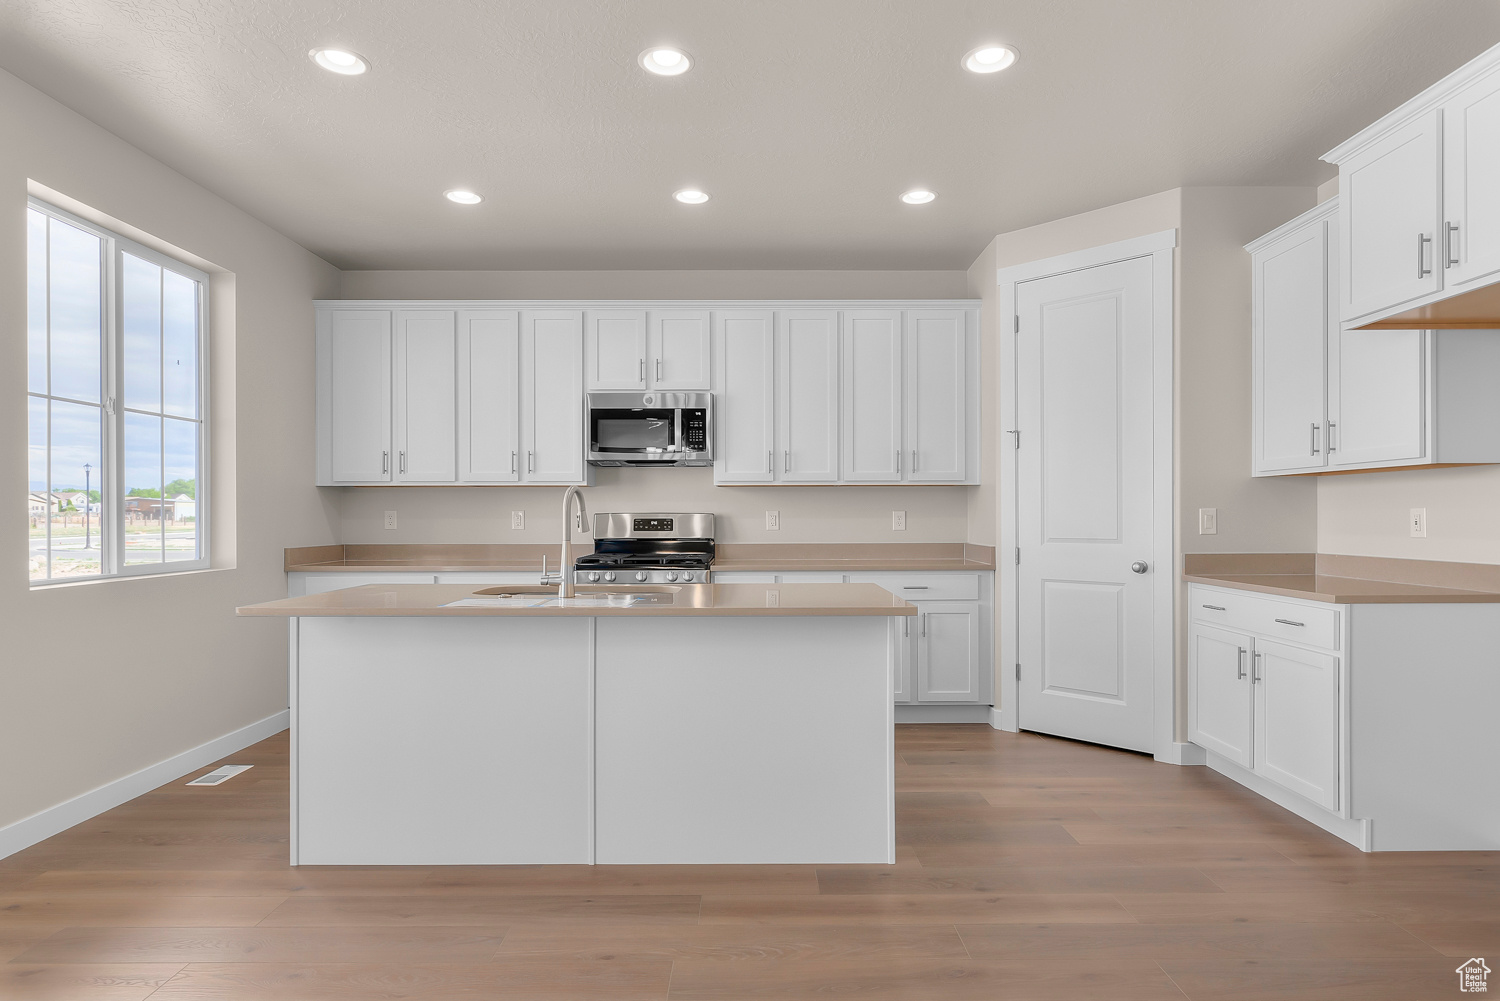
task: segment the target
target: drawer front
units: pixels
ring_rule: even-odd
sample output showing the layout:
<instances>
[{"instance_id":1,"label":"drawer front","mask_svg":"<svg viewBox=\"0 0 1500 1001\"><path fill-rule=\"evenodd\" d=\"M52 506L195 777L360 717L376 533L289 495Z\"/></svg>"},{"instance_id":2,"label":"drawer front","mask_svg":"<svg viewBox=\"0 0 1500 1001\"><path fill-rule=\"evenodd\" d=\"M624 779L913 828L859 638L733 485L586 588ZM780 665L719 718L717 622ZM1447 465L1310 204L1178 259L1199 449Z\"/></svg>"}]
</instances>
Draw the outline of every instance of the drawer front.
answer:
<instances>
[{"instance_id":1,"label":"drawer front","mask_svg":"<svg viewBox=\"0 0 1500 1001\"><path fill-rule=\"evenodd\" d=\"M914 574L890 573L865 573L861 574L850 574L848 578L850 583L874 583L909 601L941 600L946 601L970 601L979 599L979 576L975 574L953 573Z\"/></svg>"},{"instance_id":2,"label":"drawer front","mask_svg":"<svg viewBox=\"0 0 1500 1001\"><path fill-rule=\"evenodd\" d=\"M1341 630L1341 608L1334 606L1321 606L1287 601L1251 593L1214 590L1194 586L1189 589L1190 616L1193 621L1246 631L1269 638L1290 641L1327 650L1339 650Z\"/></svg>"}]
</instances>

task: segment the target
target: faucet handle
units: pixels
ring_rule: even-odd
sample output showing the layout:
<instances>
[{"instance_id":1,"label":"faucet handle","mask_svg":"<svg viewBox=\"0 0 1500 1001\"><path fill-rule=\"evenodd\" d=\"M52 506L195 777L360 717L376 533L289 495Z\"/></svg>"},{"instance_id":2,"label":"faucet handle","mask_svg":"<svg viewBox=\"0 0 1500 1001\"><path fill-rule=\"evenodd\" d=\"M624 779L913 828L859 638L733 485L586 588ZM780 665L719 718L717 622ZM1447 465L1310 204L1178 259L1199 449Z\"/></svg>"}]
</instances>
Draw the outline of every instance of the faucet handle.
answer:
<instances>
[{"instance_id":1,"label":"faucet handle","mask_svg":"<svg viewBox=\"0 0 1500 1001\"><path fill-rule=\"evenodd\" d=\"M547 569L547 557L543 553L542 560L542 571L539 583L544 586L548 586L562 583L562 572L553 573L549 573Z\"/></svg>"}]
</instances>

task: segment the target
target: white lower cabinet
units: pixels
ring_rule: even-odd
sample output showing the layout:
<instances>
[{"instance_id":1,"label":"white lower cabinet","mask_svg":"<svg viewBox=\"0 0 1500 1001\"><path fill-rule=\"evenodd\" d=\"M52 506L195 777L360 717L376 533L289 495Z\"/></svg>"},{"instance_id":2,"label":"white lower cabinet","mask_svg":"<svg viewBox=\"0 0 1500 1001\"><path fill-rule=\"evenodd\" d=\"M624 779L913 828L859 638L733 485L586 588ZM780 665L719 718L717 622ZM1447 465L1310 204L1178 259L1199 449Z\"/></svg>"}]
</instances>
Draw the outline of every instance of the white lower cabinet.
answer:
<instances>
[{"instance_id":1,"label":"white lower cabinet","mask_svg":"<svg viewBox=\"0 0 1500 1001\"><path fill-rule=\"evenodd\" d=\"M916 698L918 702L971 703L980 701L981 675L979 612L978 602L922 602L918 604Z\"/></svg>"},{"instance_id":2,"label":"white lower cabinet","mask_svg":"<svg viewBox=\"0 0 1500 1001\"><path fill-rule=\"evenodd\" d=\"M1188 641L1188 720L1190 741L1329 811L1339 812L1341 799L1341 692L1342 608L1193 586L1190 590L1190 625Z\"/></svg>"}]
</instances>

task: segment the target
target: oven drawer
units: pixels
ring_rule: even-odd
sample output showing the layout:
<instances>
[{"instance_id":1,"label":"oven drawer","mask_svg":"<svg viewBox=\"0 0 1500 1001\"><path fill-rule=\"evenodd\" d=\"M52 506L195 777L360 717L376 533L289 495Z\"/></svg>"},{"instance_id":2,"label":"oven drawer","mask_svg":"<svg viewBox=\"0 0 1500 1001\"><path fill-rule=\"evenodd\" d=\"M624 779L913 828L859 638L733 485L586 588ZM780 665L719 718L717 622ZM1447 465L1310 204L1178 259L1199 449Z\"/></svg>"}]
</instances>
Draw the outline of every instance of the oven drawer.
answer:
<instances>
[{"instance_id":1,"label":"oven drawer","mask_svg":"<svg viewBox=\"0 0 1500 1001\"><path fill-rule=\"evenodd\" d=\"M1189 590L1190 617L1195 621L1248 632L1269 638L1290 641L1327 650L1339 650L1342 618L1342 607L1289 601L1252 593L1213 589L1192 585Z\"/></svg>"},{"instance_id":2,"label":"oven drawer","mask_svg":"<svg viewBox=\"0 0 1500 1001\"><path fill-rule=\"evenodd\" d=\"M975 574L953 573L865 573L848 575L849 583L874 583L909 601L928 601L977 600L979 596L979 576Z\"/></svg>"}]
</instances>

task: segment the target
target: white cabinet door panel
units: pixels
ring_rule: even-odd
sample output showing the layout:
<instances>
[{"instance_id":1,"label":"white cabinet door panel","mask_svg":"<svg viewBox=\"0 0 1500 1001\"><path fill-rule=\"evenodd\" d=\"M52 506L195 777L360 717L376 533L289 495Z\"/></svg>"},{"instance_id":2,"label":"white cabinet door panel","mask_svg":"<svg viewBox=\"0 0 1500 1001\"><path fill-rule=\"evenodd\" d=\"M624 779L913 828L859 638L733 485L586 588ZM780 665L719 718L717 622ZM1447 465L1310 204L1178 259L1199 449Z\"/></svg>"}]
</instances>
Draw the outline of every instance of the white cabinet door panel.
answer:
<instances>
[{"instance_id":1,"label":"white cabinet door panel","mask_svg":"<svg viewBox=\"0 0 1500 1001\"><path fill-rule=\"evenodd\" d=\"M1443 105L1444 171L1443 194L1445 223L1439 250L1445 270L1444 284L1450 286L1493 276L1500 268L1500 157L1500 75L1493 73L1479 80Z\"/></svg>"},{"instance_id":2,"label":"white cabinet door panel","mask_svg":"<svg viewBox=\"0 0 1500 1001\"><path fill-rule=\"evenodd\" d=\"M465 483L514 482L519 479L519 414L520 410L519 313L508 310L463 310L458 315L458 423L459 479Z\"/></svg>"},{"instance_id":3,"label":"white cabinet door panel","mask_svg":"<svg viewBox=\"0 0 1500 1001\"><path fill-rule=\"evenodd\" d=\"M1256 640L1254 671L1255 705L1254 771L1327 809L1339 809L1339 658L1265 640Z\"/></svg>"},{"instance_id":4,"label":"white cabinet door panel","mask_svg":"<svg viewBox=\"0 0 1500 1001\"><path fill-rule=\"evenodd\" d=\"M582 314L578 311L558 310L554 311L529 311L522 314L521 333L522 436L526 454L521 466L523 481L577 483L584 479L584 451Z\"/></svg>"},{"instance_id":5,"label":"white cabinet door panel","mask_svg":"<svg viewBox=\"0 0 1500 1001\"><path fill-rule=\"evenodd\" d=\"M714 311L715 343L718 370L715 418L716 436L715 483L771 482L774 478L773 464L775 408L774 328L772 311L751 310L747 311Z\"/></svg>"},{"instance_id":6,"label":"white cabinet door panel","mask_svg":"<svg viewBox=\"0 0 1500 1001\"><path fill-rule=\"evenodd\" d=\"M1188 664L1188 708L1189 740L1246 768L1252 765L1253 692L1249 672L1253 641L1250 637L1211 628L1194 626L1189 635Z\"/></svg>"},{"instance_id":7,"label":"white cabinet door panel","mask_svg":"<svg viewBox=\"0 0 1500 1001\"><path fill-rule=\"evenodd\" d=\"M705 310L655 311L650 312L646 377L653 389L678 391L708 391L711 383L710 314Z\"/></svg>"},{"instance_id":8,"label":"white cabinet door panel","mask_svg":"<svg viewBox=\"0 0 1500 1001\"><path fill-rule=\"evenodd\" d=\"M905 479L916 481L962 481L965 477L967 407L966 398L967 373L965 315L962 310L909 310L906 314L906 455Z\"/></svg>"},{"instance_id":9,"label":"white cabinet door panel","mask_svg":"<svg viewBox=\"0 0 1500 1001\"><path fill-rule=\"evenodd\" d=\"M1332 220L1321 219L1260 250L1253 257L1254 430L1256 474L1320 468L1326 461L1326 348L1329 331L1338 329L1335 321L1330 327L1330 281L1337 273L1329 267Z\"/></svg>"},{"instance_id":10,"label":"white cabinet door panel","mask_svg":"<svg viewBox=\"0 0 1500 1001\"><path fill-rule=\"evenodd\" d=\"M858 482L893 482L901 480L902 460L902 315L900 310L845 310L842 325L842 479Z\"/></svg>"},{"instance_id":11,"label":"white cabinet door panel","mask_svg":"<svg viewBox=\"0 0 1500 1001\"><path fill-rule=\"evenodd\" d=\"M398 482L452 483L456 478L456 400L455 313L449 310L399 310L395 315L395 355L393 383L395 478Z\"/></svg>"},{"instance_id":12,"label":"white cabinet door panel","mask_svg":"<svg viewBox=\"0 0 1500 1001\"><path fill-rule=\"evenodd\" d=\"M839 343L837 311L778 311L777 316L777 379L779 431L778 479L794 482L833 482L839 479Z\"/></svg>"},{"instance_id":13,"label":"white cabinet door panel","mask_svg":"<svg viewBox=\"0 0 1500 1001\"><path fill-rule=\"evenodd\" d=\"M591 310L587 315L587 331L588 389L605 390L644 390L648 384L647 337L646 313L642 310Z\"/></svg>"},{"instance_id":14,"label":"white cabinet door panel","mask_svg":"<svg viewBox=\"0 0 1500 1001\"><path fill-rule=\"evenodd\" d=\"M1342 281L1342 317L1346 320L1380 311L1439 290L1442 286L1440 206L1441 113L1434 110L1387 136L1340 166Z\"/></svg>"},{"instance_id":15,"label":"white cabinet door panel","mask_svg":"<svg viewBox=\"0 0 1500 1001\"><path fill-rule=\"evenodd\" d=\"M916 662L915 636L912 626L915 619L912 615L891 619L892 641L892 650L893 698L896 703L910 703L913 698L912 677Z\"/></svg>"},{"instance_id":16,"label":"white cabinet door panel","mask_svg":"<svg viewBox=\"0 0 1500 1001\"><path fill-rule=\"evenodd\" d=\"M327 396L329 468L332 482L388 482L391 478L391 390L392 312L384 310L341 310L324 313L322 357Z\"/></svg>"},{"instance_id":17,"label":"white cabinet door panel","mask_svg":"<svg viewBox=\"0 0 1500 1001\"><path fill-rule=\"evenodd\" d=\"M917 698L923 702L975 702L980 700L980 616L977 603L924 602L919 606L916 626L918 651Z\"/></svg>"},{"instance_id":18,"label":"white cabinet door panel","mask_svg":"<svg viewBox=\"0 0 1500 1001\"><path fill-rule=\"evenodd\" d=\"M1331 466L1428 461L1426 332L1413 330L1345 330L1330 338L1329 359L1333 377L1329 387L1329 457Z\"/></svg>"}]
</instances>

